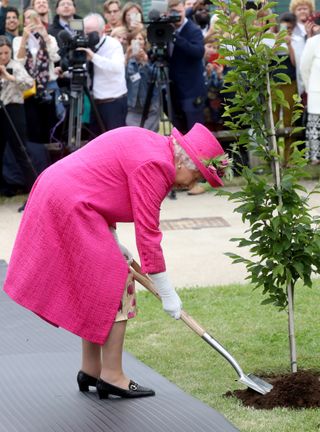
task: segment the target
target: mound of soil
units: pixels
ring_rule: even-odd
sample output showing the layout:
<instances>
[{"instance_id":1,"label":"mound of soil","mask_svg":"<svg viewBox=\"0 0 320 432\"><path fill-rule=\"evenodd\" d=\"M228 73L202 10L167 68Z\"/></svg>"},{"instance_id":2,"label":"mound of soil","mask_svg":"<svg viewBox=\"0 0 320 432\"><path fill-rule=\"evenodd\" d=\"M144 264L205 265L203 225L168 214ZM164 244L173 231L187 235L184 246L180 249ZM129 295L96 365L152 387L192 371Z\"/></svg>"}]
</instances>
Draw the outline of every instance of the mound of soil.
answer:
<instances>
[{"instance_id":1,"label":"mound of soil","mask_svg":"<svg viewBox=\"0 0 320 432\"><path fill-rule=\"evenodd\" d=\"M286 374L275 376L264 377L262 378L273 385L273 389L265 395L262 395L249 388L245 390L237 390L233 392L227 392L224 396L231 397L236 397L241 400L244 405L260 409L272 409L278 407L284 407L293 409L312 408L320 407L320 378L319 373L308 371L299 371L295 373Z\"/></svg>"}]
</instances>

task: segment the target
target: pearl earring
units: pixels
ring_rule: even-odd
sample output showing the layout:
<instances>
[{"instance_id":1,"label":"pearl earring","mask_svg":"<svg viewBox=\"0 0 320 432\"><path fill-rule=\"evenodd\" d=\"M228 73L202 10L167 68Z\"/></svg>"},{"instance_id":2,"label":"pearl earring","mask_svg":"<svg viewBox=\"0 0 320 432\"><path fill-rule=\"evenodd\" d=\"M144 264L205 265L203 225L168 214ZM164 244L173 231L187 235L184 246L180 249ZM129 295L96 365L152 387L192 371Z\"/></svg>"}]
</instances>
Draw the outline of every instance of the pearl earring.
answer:
<instances>
[{"instance_id":1,"label":"pearl earring","mask_svg":"<svg viewBox=\"0 0 320 432\"><path fill-rule=\"evenodd\" d=\"M181 169L181 164L179 164L178 167L178 169Z\"/></svg>"}]
</instances>

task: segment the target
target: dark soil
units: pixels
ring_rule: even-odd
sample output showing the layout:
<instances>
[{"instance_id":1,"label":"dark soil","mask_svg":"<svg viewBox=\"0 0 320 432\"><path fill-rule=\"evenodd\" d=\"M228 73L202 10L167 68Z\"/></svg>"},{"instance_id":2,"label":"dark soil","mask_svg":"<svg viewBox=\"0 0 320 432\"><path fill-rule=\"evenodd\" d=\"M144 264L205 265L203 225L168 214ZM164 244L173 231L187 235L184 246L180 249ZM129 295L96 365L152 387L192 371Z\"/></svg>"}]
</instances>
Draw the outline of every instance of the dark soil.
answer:
<instances>
[{"instance_id":1,"label":"dark soil","mask_svg":"<svg viewBox=\"0 0 320 432\"><path fill-rule=\"evenodd\" d=\"M231 397L236 397L242 401L243 405L253 407L257 409L272 409L278 407L284 407L294 409L313 408L320 407L320 377L319 373L310 371L298 371L297 373L293 373L275 376L263 377L263 379L273 385L273 389L265 395L260 394L251 389L239 390L232 392L227 392L224 396Z\"/></svg>"}]
</instances>

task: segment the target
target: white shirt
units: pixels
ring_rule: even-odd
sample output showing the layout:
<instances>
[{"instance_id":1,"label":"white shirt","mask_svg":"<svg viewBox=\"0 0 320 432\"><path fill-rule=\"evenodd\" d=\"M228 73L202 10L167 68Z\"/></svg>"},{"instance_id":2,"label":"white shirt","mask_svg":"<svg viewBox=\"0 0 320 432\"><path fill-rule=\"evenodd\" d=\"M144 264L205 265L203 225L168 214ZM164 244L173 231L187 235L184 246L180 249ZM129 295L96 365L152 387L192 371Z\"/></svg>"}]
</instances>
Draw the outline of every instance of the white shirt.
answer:
<instances>
[{"instance_id":1,"label":"white shirt","mask_svg":"<svg viewBox=\"0 0 320 432\"><path fill-rule=\"evenodd\" d=\"M302 54L300 65L300 70L303 82L305 85L306 91L308 95L308 113L320 115L320 33L308 39Z\"/></svg>"},{"instance_id":2,"label":"white shirt","mask_svg":"<svg viewBox=\"0 0 320 432\"><path fill-rule=\"evenodd\" d=\"M306 42L306 32L304 24L298 22L293 30L291 42L294 53L296 65L298 91L300 95L305 91L304 86L300 72L300 64L301 58Z\"/></svg>"},{"instance_id":3,"label":"white shirt","mask_svg":"<svg viewBox=\"0 0 320 432\"><path fill-rule=\"evenodd\" d=\"M16 81L11 81L0 79L0 99L4 105L13 104L24 104L23 95L23 91L24 91L32 87L34 82L33 78L29 75L21 63L15 60L11 59L9 63L5 67L13 69L12 73L15 77Z\"/></svg>"},{"instance_id":4,"label":"white shirt","mask_svg":"<svg viewBox=\"0 0 320 432\"><path fill-rule=\"evenodd\" d=\"M59 48L58 47L56 39L52 36L48 35L50 42L46 45L48 53L49 61L49 81L54 81L58 78L54 70L54 63L59 61L60 57L58 53ZM12 45L13 51L13 55L14 59L18 61L24 66L26 62L26 57L17 59L17 55L22 41L22 36L18 36L13 39ZM31 53L34 59L39 49L39 41L35 38L33 34L30 34L27 44L28 49Z\"/></svg>"},{"instance_id":5,"label":"white shirt","mask_svg":"<svg viewBox=\"0 0 320 432\"><path fill-rule=\"evenodd\" d=\"M109 36L102 36L98 45L98 51L93 55L92 62L94 65L93 92L94 99L100 99L117 98L127 93L127 89L125 75L125 57L121 43L117 40Z\"/></svg>"},{"instance_id":6,"label":"white shirt","mask_svg":"<svg viewBox=\"0 0 320 432\"><path fill-rule=\"evenodd\" d=\"M175 30L175 34L176 33L182 32L181 31L186 24L187 24L188 20L185 16L183 23L179 26L181 27L179 27Z\"/></svg>"}]
</instances>

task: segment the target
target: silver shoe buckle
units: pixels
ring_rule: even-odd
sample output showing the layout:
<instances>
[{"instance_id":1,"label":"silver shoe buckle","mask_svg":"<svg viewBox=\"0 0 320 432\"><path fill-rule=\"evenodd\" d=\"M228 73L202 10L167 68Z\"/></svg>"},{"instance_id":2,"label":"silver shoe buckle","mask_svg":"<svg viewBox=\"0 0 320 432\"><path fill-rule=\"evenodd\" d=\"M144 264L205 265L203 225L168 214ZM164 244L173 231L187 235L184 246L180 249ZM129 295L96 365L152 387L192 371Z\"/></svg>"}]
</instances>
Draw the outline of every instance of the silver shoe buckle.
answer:
<instances>
[{"instance_id":1,"label":"silver shoe buckle","mask_svg":"<svg viewBox=\"0 0 320 432\"><path fill-rule=\"evenodd\" d=\"M135 382L131 382L129 386L129 389L133 391L136 391L138 388L138 384L134 383Z\"/></svg>"}]
</instances>

